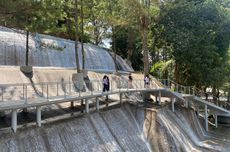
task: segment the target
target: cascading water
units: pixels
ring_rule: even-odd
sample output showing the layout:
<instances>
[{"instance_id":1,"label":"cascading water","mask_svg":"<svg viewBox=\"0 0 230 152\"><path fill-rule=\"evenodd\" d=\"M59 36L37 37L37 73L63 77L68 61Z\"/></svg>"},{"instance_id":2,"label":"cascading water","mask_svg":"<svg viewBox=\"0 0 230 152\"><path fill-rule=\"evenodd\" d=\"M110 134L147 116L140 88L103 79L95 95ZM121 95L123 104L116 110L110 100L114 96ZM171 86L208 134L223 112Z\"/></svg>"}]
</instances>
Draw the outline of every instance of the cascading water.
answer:
<instances>
[{"instance_id":1,"label":"cascading water","mask_svg":"<svg viewBox=\"0 0 230 152\"><path fill-rule=\"evenodd\" d=\"M64 109L70 105L64 104L56 104L51 106L46 106L42 108L42 120L48 123L42 124L41 128L36 127L34 123L30 123L30 126L26 126L20 112L18 112L19 118L20 128L14 135L9 129L11 116L7 111L5 117L0 117L1 126L7 127L5 129L0 128L0 144L1 152L22 152L26 151L31 152L88 151L112 151L138 151L142 152L147 151L219 151L228 152L230 148L230 141L229 128L216 129L211 127L209 132L204 131L202 123L204 122L198 119L194 111L176 105L175 114L166 106L159 109L159 107L141 108L128 104L126 104L120 108L105 111L93 112L89 115L81 115L75 116L75 114L67 115L68 109ZM29 61L30 65L37 66L33 70L33 77L32 79L34 83L71 81L71 75L77 71L71 67L75 67L74 41L72 41L36 34L36 36L30 36L30 54ZM19 70L18 65L24 65L25 57L25 41L26 39L24 35L6 28L0 27L0 65L13 65L11 66L0 66L1 73L0 74L1 84L12 83L30 83L29 79ZM110 54L105 50L89 44L85 44L86 54L86 67L88 70L111 71L115 71L115 65ZM9 94L4 94L4 98L18 99L22 93L22 89L12 86L4 89ZM104 74L102 73L88 72L89 80L101 80ZM120 57L116 57L122 70L126 71L133 70ZM139 86L143 85L143 74L133 74L133 79L141 79L141 81L132 85ZM32 107L29 111L30 122L35 122L35 117L34 110ZM36 96L32 87L28 87L28 96ZM49 89L49 95L56 94L57 91L55 87ZM128 99L136 101L138 99L137 94L129 94L132 98ZM118 76L110 75L110 79L115 81ZM119 77L128 81L127 74ZM79 43L79 57L81 65L81 52ZM59 118L66 114L65 119ZM55 117L50 121L50 116ZM94 87L100 87L102 86L95 85ZM38 86L37 90L42 90ZM118 97L113 98L118 100Z\"/></svg>"},{"instance_id":2,"label":"cascading water","mask_svg":"<svg viewBox=\"0 0 230 152\"><path fill-rule=\"evenodd\" d=\"M46 35L38 34L33 34L29 36L29 65L35 66L48 67L61 67L76 68L75 54L75 50L74 49L75 45L74 41L59 38ZM26 36L24 31L9 29L4 27L0 27L0 65L25 65ZM110 54L105 49L89 44L84 44L85 66L85 70L102 71L109 71L111 72L116 71L115 64ZM121 71L133 71L133 69L125 63L121 57L117 56L116 62L118 63ZM79 42L78 47L78 52L79 58L80 68L82 68L82 54L81 45Z\"/></svg>"},{"instance_id":3,"label":"cascading water","mask_svg":"<svg viewBox=\"0 0 230 152\"><path fill-rule=\"evenodd\" d=\"M44 124L42 128L27 127L23 128L15 134L4 133L0 132L0 143L1 151L4 152L8 151L13 152L21 151L46 152L51 151L55 152L62 151L105 151L109 152L116 151L139 151L141 152L148 151L211 151L228 152L230 147L229 145L230 139L225 134L218 138L210 133L200 134L200 131L204 129L200 127L200 122L194 112L183 108L179 109L174 113L166 106L158 111L158 110L138 108L132 105L126 104L121 108L95 113L78 117L74 116L68 119L53 122L48 124Z\"/></svg>"}]
</instances>

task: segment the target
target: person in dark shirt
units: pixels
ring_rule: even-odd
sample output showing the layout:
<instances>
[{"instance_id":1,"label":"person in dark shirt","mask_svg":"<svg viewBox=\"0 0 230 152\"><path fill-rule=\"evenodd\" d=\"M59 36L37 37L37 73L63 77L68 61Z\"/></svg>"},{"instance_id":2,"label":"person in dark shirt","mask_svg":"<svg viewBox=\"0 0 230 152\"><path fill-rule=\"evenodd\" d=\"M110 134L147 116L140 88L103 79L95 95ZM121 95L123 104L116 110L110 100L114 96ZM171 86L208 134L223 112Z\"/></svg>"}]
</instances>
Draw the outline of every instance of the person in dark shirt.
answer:
<instances>
[{"instance_id":1,"label":"person in dark shirt","mask_svg":"<svg viewBox=\"0 0 230 152\"><path fill-rule=\"evenodd\" d=\"M105 74L102 81L104 82L102 82L103 84L103 91L104 93L107 89L108 81L107 80L107 76Z\"/></svg>"},{"instance_id":2,"label":"person in dark shirt","mask_svg":"<svg viewBox=\"0 0 230 152\"><path fill-rule=\"evenodd\" d=\"M131 88L132 86L132 81L133 79L131 73L129 73L128 80L129 78L128 83L128 88Z\"/></svg>"}]
</instances>

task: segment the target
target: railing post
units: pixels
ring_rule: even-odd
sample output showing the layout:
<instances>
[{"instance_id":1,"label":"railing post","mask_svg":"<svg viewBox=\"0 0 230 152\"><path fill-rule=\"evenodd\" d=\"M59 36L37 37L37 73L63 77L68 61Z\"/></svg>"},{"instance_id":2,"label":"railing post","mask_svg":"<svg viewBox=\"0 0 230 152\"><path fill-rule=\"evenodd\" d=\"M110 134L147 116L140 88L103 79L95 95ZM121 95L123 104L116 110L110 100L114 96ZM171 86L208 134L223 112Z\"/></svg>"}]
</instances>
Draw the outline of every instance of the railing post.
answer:
<instances>
[{"instance_id":1,"label":"railing post","mask_svg":"<svg viewBox=\"0 0 230 152\"><path fill-rule=\"evenodd\" d=\"M25 95L24 94L25 94L24 85L23 83L23 87L22 85L23 89L23 99L25 99Z\"/></svg>"},{"instance_id":2,"label":"railing post","mask_svg":"<svg viewBox=\"0 0 230 152\"><path fill-rule=\"evenodd\" d=\"M44 97L44 87L42 82L42 97Z\"/></svg>"},{"instance_id":3,"label":"railing post","mask_svg":"<svg viewBox=\"0 0 230 152\"><path fill-rule=\"evenodd\" d=\"M93 82L89 82L89 87L91 87L91 95L93 95Z\"/></svg>"},{"instance_id":4,"label":"railing post","mask_svg":"<svg viewBox=\"0 0 230 152\"><path fill-rule=\"evenodd\" d=\"M59 95L58 92L59 91L58 82L57 83L57 97Z\"/></svg>"},{"instance_id":5,"label":"railing post","mask_svg":"<svg viewBox=\"0 0 230 152\"><path fill-rule=\"evenodd\" d=\"M25 85L25 102L27 105L27 85Z\"/></svg>"},{"instance_id":6,"label":"railing post","mask_svg":"<svg viewBox=\"0 0 230 152\"><path fill-rule=\"evenodd\" d=\"M66 84L64 84L64 98L66 98L66 94L67 90L66 88Z\"/></svg>"},{"instance_id":7,"label":"railing post","mask_svg":"<svg viewBox=\"0 0 230 152\"><path fill-rule=\"evenodd\" d=\"M190 86L188 87L189 91L189 95L190 93Z\"/></svg>"},{"instance_id":8,"label":"railing post","mask_svg":"<svg viewBox=\"0 0 230 152\"><path fill-rule=\"evenodd\" d=\"M176 84L176 92L178 92L178 84Z\"/></svg>"},{"instance_id":9,"label":"railing post","mask_svg":"<svg viewBox=\"0 0 230 152\"><path fill-rule=\"evenodd\" d=\"M69 93L71 96L71 82L69 82Z\"/></svg>"},{"instance_id":10,"label":"railing post","mask_svg":"<svg viewBox=\"0 0 230 152\"><path fill-rule=\"evenodd\" d=\"M120 93L119 97L120 103L120 107L122 104L122 93Z\"/></svg>"},{"instance_id":11,"label":"railing post","mask_svg":"<svg viewBox=\"0 0 230 152\"><path fill-rule=\"evenodd\" d=\"M5 89L1 88L2 92L2 101L4 101L4 94L3 96L4 92L4 90Z\"/></svg>"},{"instance_id":12,"label":"railing post","mask_svg":"<svg viewBox=\"0 0 230 152\"><path fill-rule=\"evenodd\" d=\"M113 85L113 81L111 81L111 93L112 91Z\"/></svg>"},{"instance_id":13,"label":"railing post","mask_svg":"<svg viewBox=\"0 0 230 152\"><path fill-rule=\"evenodd\" d=\"M208 131L208 109L206 103L205 106L205 130Z\"/></svg>"},{"instance_id":14,"label":"railing post","mask_svg":"<svg viewBox=\"0 0 230 152\"><path fill-rule=\"evenodd\" d=\"M48 89L48 83L47 85L47 101L49 98L48 92L49 94Z\"/></svg>"},{"instance_id":15,"label":"railing post","mask_svg":"<svg viewBox=\"0 0 230 152\"><path fill-rule=\"evenodd\" d=\"M158 104L159 105L161 105L161 91L159 91L158 96L158 101L159 99Z\"/></svg>"},{"instance_id":16,"label":"railing post","mask_svg":"<svg viewBox=\"0 0 230 152\"><path fill-rule=\"evenodd\" d=\"M121 85L121 79L119 77L119 91L120 93Z\"/></svg>"},{"instance_id":17,"label":"railing post","mask_svg":"<svg viewBox=\"0 0 230 152\"><path fill-rule=\"evenodd\" d=\"M140 79L140 90L142 87L142 81ZM145 87L144 85L143 89Z\"/></svg>"}]
</instances>

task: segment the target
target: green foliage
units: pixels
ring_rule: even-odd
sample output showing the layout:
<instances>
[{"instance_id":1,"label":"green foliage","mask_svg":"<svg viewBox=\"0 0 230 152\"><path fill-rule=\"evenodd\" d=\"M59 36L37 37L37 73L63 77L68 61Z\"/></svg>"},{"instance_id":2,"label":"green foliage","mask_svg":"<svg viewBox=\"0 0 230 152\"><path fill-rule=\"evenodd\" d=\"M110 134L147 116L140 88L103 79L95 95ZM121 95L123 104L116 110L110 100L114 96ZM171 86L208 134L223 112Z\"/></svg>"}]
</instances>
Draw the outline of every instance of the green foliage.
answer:
<instances>
[{"instance_id":1,"label":"green foliage","mask_svg":"<svg viewBox=\"0 0 230 152\"><path fill-rule=\"evenodd\" d=\"M170 59L172 60L168 60L167 62L163 61L159 61L154 64L153 65L151 68L150 73L155 76L159 78L169 79L167 78L173 79L173 73L174 69L172 69L172 68L174 64L174 60Z\"/></svg>"},{"instance_id":2,"label":"green foliage","mask_svg":"<svg viewBox=\"0 0 230 152\"><path fill-rule=\"evenodd\" d=\"M228 75L230 75L229 64L229 52L228 52L230 40L230 9L228 0L186 0L164 1L160 6L158 0L145 0L141 1L137 0L83 0L84 23L84 35L78 39L84 42L90 42L96 45L102 44L102 40L106 38L113 40L113 48L115 52L130 61L135 70L143 70L143 52L149 52L151 56L151 61L153 65L151 71L155 76L158 69L159 69L162 77L175 79L181 83L191 85L217 88L225 84L229 83ZM36 32L48 34L74 40L75 39L74 0L22 0L18 1L12 0L0 0L0 25L5 26L28 30L31 32ZM82 22L80 17L78 22L79 28ZM80 5L77 10L80 15Z\"/></svg>"},{"instance_id":3,"label":"green foliage","mask_svg":"<svg viewBox=\"0 0 230 152\"><path fill-rule=\"evenodd\" d=\"M163 65L164 67L164 62L162 61L160 61L156 63L151 67L150 73L155 76L158 77L160 77L160 73L162 73Z\"/></svg>"},{"instance_id":4,"label":"green foliage","mask_svg":"<svg viewBox=\"0 0 230 152\"><path fill-rule=\"evenodd\" d=\"M171 44L172 50L172 55L176 62L178 66L179 70L178 70L181 83L192 85L203 86L213 86L217 87L222 85L224 81L223 77L225 76L225 66L227 66L228 57L228 53L227 51L229 47L230 37L229 29L230 25L229 17L225 10L221 5L212 1L202 1L198 3L193 1L180 0L180 1L172 2L162 6L160 15L158 24L159 23L160 27L163 27L162 34L167 43Z\"/></svg>"}]
</instances>

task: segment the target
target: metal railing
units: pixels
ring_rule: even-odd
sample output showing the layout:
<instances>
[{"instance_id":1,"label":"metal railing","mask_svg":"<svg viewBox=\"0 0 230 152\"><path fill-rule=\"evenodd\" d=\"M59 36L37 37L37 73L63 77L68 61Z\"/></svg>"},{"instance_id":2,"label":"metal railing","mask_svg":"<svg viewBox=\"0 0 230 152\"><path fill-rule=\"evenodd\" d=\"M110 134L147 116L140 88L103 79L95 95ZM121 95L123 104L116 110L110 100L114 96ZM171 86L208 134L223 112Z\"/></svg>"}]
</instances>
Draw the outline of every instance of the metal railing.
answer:
<instances>
[{"instance_id":1,"label":"metal railing","mask_svg":"<svg viewBox=\"0 0 230 152\"><path fill-rule=\"evenodd\" d=\"M214 96L211 94L203 91L194 86L185 86L177 83L171 80L167 79L160 79L159 81L164 85L162 86L171 90L171 91L178 92L183 94L187 94L194 95L202 99L225 109L230 110L230 103L229 103L225 101L220 101L218 97Z\"/></svg>"},{"instance_id":2,"label":"metal railing","mask_svg":"<svg viewBox=\"0 0 230 152\"><path fill-rule=\"evenodd\" d=\"M34 83L8 84L0 84L0 104L1 106L1 102L21 102L24 104L28 104L26 103L36 101L38 100L45 101L56 98L60 98L64 99L70 97L79 97L83 96L92 95L96 93L102 93L103 87L102 81L98 80L91 80L87 81L82 82L84 83L77 82L73 83L72 81L65 82L67 81L51 82ZM115 78L117 79L110 80L109 87L109 92L119 91L119 90L123 89L127 90L155 88L158 87L154 82L152 82L147 86L144 85L144 80L135 79L131 82L127 79Z\"/></svg>"}]
</instances>

